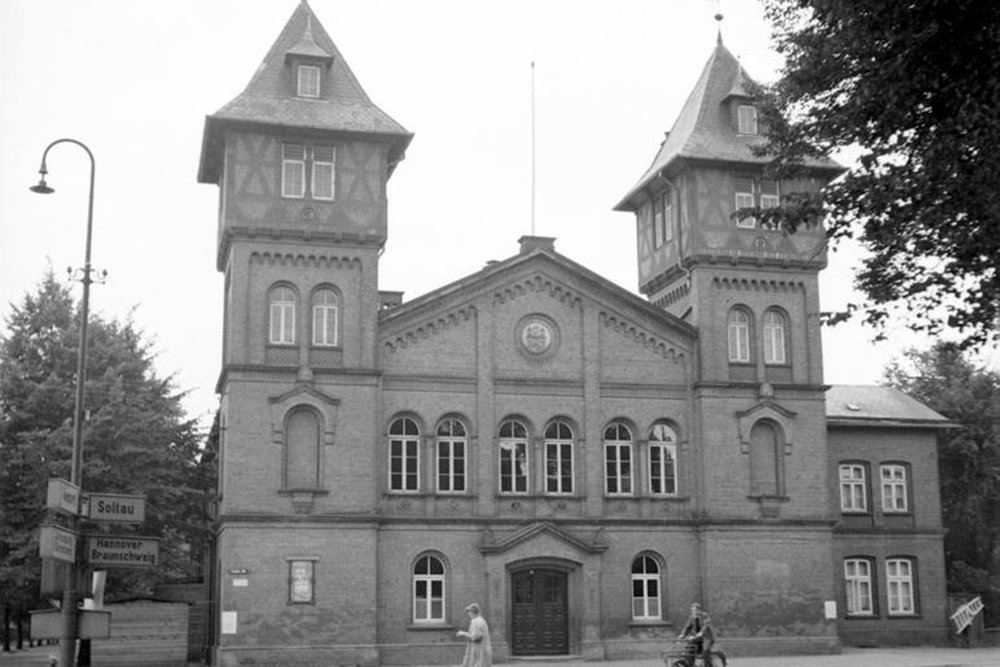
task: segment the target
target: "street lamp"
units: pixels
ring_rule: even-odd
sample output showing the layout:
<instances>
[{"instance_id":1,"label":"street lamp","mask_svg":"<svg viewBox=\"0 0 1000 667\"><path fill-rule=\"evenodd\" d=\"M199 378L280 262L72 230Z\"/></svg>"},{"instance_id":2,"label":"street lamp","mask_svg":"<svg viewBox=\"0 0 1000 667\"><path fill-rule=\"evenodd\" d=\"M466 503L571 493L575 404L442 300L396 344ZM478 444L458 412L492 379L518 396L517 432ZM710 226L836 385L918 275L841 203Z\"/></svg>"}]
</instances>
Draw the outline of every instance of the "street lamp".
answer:
<instances>
[{"instance_id":1,"label":"street lamp","mask_svg":"<svg viewBox=\"0 0 1000 667\"><path fill-rule=\"evenodd\" d=\"M82 281L83 285L77 358L76 388L74 410L71 474L71 483L79 488L82 484L82 435L89 307L89 290L91 282L91 246L95 172L95 162L93 154L86 145L76 139L64 138L53 141L47 146L43 154L39 171L41 177L38 184L30 187L31 191L41 194L50 194L55 191L46 182L47 169L46 158L50 149L61 143L72 143L82 148L88 155L91 167L89 188L85 256ZM67 569L62 604L62 616L63 628L60 640L60 667L72 667L75 663L75 650L77 635L77 563L72 563ZM74 513L70 518L70 525L75 537L78 527L78 516Z\"/></svg>"}]
</instances>

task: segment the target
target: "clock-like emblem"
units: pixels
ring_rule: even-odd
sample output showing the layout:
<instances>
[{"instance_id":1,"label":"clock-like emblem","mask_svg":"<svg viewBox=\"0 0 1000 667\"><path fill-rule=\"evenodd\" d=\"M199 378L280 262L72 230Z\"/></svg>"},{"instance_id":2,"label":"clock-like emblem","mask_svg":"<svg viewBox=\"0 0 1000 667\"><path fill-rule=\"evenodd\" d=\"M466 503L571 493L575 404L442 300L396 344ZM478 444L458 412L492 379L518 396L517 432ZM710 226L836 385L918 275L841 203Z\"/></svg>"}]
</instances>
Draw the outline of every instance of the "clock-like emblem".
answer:
<instances>
[{"instance_id":1,"label":"clock-like emblem","mask_svg":"<svg viewBox=\"0 0 1000 667\"><path fill-rule=\"evenodd\" d=\"M555 326L549 319L539 315L532 315L521 320L517 329L517 340L523 352L532 358L538 358L546 356L554 352L558 341L558 334Z\"/></svg>"}]
</instances>

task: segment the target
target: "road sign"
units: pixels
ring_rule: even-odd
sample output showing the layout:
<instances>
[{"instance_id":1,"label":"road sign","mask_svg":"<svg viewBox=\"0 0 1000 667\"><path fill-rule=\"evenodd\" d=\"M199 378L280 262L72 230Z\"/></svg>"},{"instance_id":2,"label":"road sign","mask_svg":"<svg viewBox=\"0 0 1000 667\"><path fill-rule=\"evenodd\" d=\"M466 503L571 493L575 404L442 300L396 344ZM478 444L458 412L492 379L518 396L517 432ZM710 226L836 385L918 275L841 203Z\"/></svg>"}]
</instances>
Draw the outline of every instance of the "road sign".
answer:
<instances>
[{"instance_id":1,"label":"road sign","mask_svg":"<svg viewBox=\"0 0 1000 667\"><path fill-rule=\"evenodd\" d=\"M76 533L57 526L41 526L39 536L39 555L43 558L51 558L71 563L76 563Z\"/></svg>"},{"instance_id":2,"label":"road sign","mask_svg":"<svg viewBox=\"0 0 1000 667\"><path fill-rule=\"evenodd\" d=\"M71 515L77 515L79 511L80 491L80 487L75 485L64 479L58 478L50 478L48 481L47 498L47 508L56 512Z\"/></svg>"},{"instance_id":3,"label":"road sign","mask_svg":"<svg viewBox=\"0 0 1000 667\"><path fill-rule=\"evenodd\" d=\"M99 494L91 493L87 494L89 502L88 519L95 521L130 523L142 523L145 518L145 496L139 495L107 494Z\"/></svg>"},{"instance_id":4,"label":"road sign","mask_svg":"<svg viewBox=\"0 0 1000 667\"><path fill-rule=\"evenodd\" d=\"M150 537L116 536L102 536L92 535L87 538L86 558L89 565L96 566L138 568L154 567L158 564L159 556L159 544L160 538Z\"/></svg>"},{"instance_id":5,"label":"road sign","mask_svg":"<svg viewBox=\"0 0 1000 667\"><path fill-rule=\"evenodd\" d=\"M110 639L111 611L79 610L77 614L77 621L78 637L82 639ZM31 611L31 638L36 639L61 639L63 630L63 618L62 611L58 609Z\"/></svg>"}]
</instances>

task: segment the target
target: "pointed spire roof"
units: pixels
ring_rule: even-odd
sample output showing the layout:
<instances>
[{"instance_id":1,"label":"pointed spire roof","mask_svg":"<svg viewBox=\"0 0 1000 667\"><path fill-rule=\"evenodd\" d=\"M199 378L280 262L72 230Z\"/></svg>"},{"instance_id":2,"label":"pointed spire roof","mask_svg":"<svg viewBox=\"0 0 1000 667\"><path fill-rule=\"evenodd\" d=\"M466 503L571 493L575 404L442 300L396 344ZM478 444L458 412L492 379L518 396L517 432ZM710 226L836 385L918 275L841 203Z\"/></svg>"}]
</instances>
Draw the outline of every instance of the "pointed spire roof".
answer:
<instances>
[{"instance_id":1,"label":"pointed spire roof","mask_svg":"<svg viewBox=\"0 0 1000 667\"><path fill-rule=\"evenodd\" d=\"M754 156L749 147L763 142L762 136L738 134L731 118L731 113L725 102L733 96L750 98L749 89L753 82L739 62L723 43L720 32L714 49L672 128L666 137L652 163L636 184L616 206L614 210L632 210L640 203L636 197L645 186L665 170L669 171L677 162L688 159L764 165L771 158ZM809 166L839 171L841 167L831 160L807 160Z\"/></svg>"},{"instance_id":2,"label":"pointed spire roof","mask_svg":"<svg viewBox=\"0 0 1000 667\"><path fill-rule=\"evenodd\" d=\"M372 102L306 1L302 0L293 13L243 92L206 119L198 181L217 183L221 170L223 129L232 125L280 126L305 130L336 131L372 135L390 144L390 165L400 161L413 135ZM324 66L323 82L324 92L322 99L298 98L291 89L287 60L301 58Z\"/></svg>"}]
</instances>

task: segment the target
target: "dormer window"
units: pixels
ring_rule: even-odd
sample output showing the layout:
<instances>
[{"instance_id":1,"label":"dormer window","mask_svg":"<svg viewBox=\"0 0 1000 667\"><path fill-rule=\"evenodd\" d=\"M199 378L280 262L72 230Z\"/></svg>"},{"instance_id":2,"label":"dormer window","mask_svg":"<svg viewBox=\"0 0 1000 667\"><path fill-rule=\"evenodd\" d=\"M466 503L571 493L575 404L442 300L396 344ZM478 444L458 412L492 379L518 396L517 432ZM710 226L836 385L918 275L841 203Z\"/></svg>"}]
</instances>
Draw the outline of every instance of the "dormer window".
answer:
<instances>
[{"instance_id":1,"label":"dormer window","mask_svg":"<svg viewBox=\"0 0 1000 667\"><path fill-rule=\"evenodd\" d=\"M299 64L297 68L297 78L298 82L297 89L297 95L301 97L316 98L320 98L320 76L321 72L320 67L313 65L303 65Z\"/></svg>"},{"instance_id":2,"label":"dormer window","mask_svg":"<svg viewBox=\"0 0 1000 667\"><path fill-rule=\"evenodd\" d=\"M754 135L758 135L757 110L755 106L742 104L738 106L737 114L738 134Z\"/></svg>"}]
</instances>

